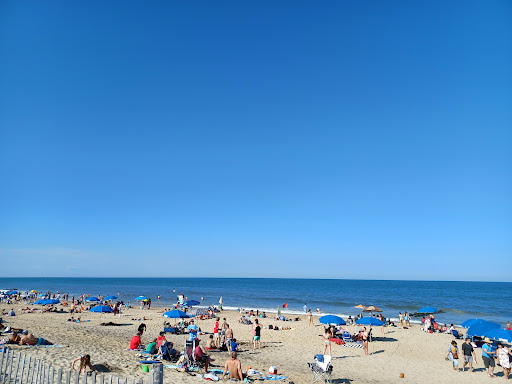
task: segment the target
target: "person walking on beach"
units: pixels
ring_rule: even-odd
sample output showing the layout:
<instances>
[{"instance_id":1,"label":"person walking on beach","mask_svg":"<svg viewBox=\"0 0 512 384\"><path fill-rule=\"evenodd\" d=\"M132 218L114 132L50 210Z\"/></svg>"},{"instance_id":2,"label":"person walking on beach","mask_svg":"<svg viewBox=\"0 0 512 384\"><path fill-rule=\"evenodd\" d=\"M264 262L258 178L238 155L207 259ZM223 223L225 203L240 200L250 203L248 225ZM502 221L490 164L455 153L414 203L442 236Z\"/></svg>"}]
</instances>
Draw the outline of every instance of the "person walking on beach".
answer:
<instances>
[{"instance_id":1,"label":"person walking on beach","mask_svg":"<svg viewBox=\"0 0 512 384\"><path fill-rule=\"evenodd\" d=\"M308 308L306 302L303 307L303 310L305 314L308 312Z\"/></svg>"},{"instance_id":2,"label":"person walking on beach","mask_svg":"<svg viewBox=\"0 0 512 384\"><path fill-rule=\"evenodd\" d=\"M485 343L482 347L482 359L483 361L489 377L495 377L494 373L493 373L495 366L494 355L497 353L494 351L492 351L491 343L490 339L486 337L484 340L484 344Z\"/></svg>"},{"instance_id":3,"label":"person walking on beach","mask_svg":"<svg viewBox=\"0 0 512 384\"><path fill-rule=\"evenodd\" d=\"M459 358L458 354L459 352L457 344L455 340L453 340L450 345L448 349L448 354L446 359L452 361L453 369L457 371L459 364L458 360Z\"/></svg>"},{"instance_id":4,"label":"person walking on beach","mask_svg":"<svg viewBox=\"0 0 512 384\"><path fill-rule=\"evenodd\" d=\"M470 372L473 372L473 361L476 365L476 362L477 364L476 357L473 346L471 344L471 340L470 338L466 338L464 343L462 345L462 349L464 356L464 363L462 369L464 372L466 365L469 365L469 368Z\"/></svg>"},{"instance_id":5,"label":"person walking on beach","mask_svg":"<svg viewBox=\"0 0 512 384\"><path fill-rule=\"evenodd\" d=\"M328 355L332 355L331 344L330 338L333 337L331 328L329 327L324 327L324 334L323 332L324 344L323 355L326 355L327 353L326 352L328 351Z\"/></svg>"},{"instance_id":6,"label":"person walking on beach","mask_svg":"<svg viewBox=\"0 0 512 384\"><path fill-rule=\"evenodd\" d=\"M404 317L404 327L410 328L410 318L408 312L405 312Z\"/></svg>"},{"instance_id":7,"label":"person walking on beach","mask_svg":"<svg viewBox=\"0 0 512 384\"><path fill-rule=\"evenodd\" d=\"M398 319L399 317L400 326L403 327L404 325L404 315L399 312Z\"/></svg>"},{"instance_id":8,"label":"person walking on beach","mask_svg":"<svg viewBox=\"0 0 512 384\"><path fill-rule=\"evenodd\" d=\"M502 367L504 372L504 377L508 380L511 370L511 364L510 360L512 355L512 352L506 347L501 343L498 343L498 348L496 352L499 363Z\"/></svg>"},{"instance_id":9,"label":"person walking on beach","mask_svg":"<svg viewBox=\"0 0 512 384\"><path fill-rule=\"evenodd\" d=\"M254 323L253 328L254 335L253 348L256 349L256 345L258 345L258 349L261 349L261 327L259 324L258 319L255 319Z\"/></svg>"}]
</instances>

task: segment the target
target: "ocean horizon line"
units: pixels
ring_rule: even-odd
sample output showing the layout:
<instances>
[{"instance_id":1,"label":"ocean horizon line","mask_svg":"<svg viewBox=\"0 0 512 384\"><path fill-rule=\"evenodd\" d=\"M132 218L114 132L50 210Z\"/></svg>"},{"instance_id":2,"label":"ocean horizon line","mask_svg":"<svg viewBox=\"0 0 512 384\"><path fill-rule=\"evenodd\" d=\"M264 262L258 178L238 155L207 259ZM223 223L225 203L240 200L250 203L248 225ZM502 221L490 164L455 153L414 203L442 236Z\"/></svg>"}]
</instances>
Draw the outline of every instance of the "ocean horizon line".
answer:
<instances>
[{"instance_id":1,"label":"ocean horizon line","mask_svg":"<svg viewBox=\"0 0 512 384\"><path fill-rule=\"evenodd\" d=\"M209 279L213 280L218 279L226 279L235 280L239 279L252 280L307 280L330 281L380 281L384 282L388 281L407 282L428 282L451 283L464 283L468 282L475 283L512 283L512 280L508 281L494 281L472 280L447 280L413 279L380 279L358 278L322 278L316 277L312 278L302 277L224 277L220 276L214 277L209 276L207 277L195 276L191 277L185 276L168 276L164 277L134 276L52 276L12 276L10 277L0 277L0 280L5 279L89 279L151 279L155 280L160 279Z\"/></svg>"}]
</instances>

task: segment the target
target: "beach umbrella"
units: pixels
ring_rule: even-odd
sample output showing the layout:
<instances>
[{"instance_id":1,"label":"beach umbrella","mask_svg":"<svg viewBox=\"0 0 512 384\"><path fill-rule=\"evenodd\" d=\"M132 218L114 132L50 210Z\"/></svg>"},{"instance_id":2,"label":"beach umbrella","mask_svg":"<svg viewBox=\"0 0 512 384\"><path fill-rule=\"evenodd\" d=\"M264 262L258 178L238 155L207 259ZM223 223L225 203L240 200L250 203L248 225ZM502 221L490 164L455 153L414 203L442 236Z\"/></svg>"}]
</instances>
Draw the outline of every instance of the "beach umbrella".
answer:
<instances>
[{"instance_id":1,"label":"beach umbrella","mask_svg":"<svg viewBox=\"0 0 512 384\"><path fill-rule=\"evenodd\" d=\"M205 309L201 308L196 308L191 310L187 313L190 317L201 316L208 315L208 313Z\"/></svg>"},{"instance_id":2,"label":"beach umbrella","mask_svg":"<svg viewBox=\"0 0 512 384\"><path fill-rule=\"evenodd\" d=\"M346 325L346 322L341 317L333 315L327 315L320 317L319 321L323 324L329 324L342 325Z\"/></svg>"},{"instance_id":3,"label":"beach umbrella","mask_svg":"<svg viewBox=\"0 0 512 384\"><path fill-rule=\"evenodd\" d=\"M187 301L182 305L186 306L190 306L188 307L198 305L201 303L199 301L193 300L189 300Z\"/></svg>"},{"instance_id":4,"label":"beach umbrella","mask_svg":"<svg viewBox=\"0 0 512 384\"><path fill-rule=\"evenodd\" d=\"M32 290L29 292L34 293L39 293L35 290Z\"/></svg>"},{"instance_id":5,"label":"beach umbrella","mask_svg":"<svg viewBox=\"0 0 512 384\"><path fill-rule=\"evenodd\" d=\"M172 318L189 318L190 316L186 313L182 311L178 310L173 310L166 312L162 315L163 317Z\"/></svg>"},{"instance_id":6,"label":"beach umbrella","mask_svg":"<svg viewBox=\"0 0 512 384\"><path fill-rule=\"evenodd\" d=\"M223 300L222 295L219 300L219 304L223 305L221 304L223 304Z\"/></svg>"},{"instance_id":7,"label":"beach umbrella","mask_svg":"<svg viewBox=\"0 0 512 384\"><path fill-rule=\"evenodd\" d=\"M44 302L47 300L41 299L36 301L35 300L34 305L44 305Z\"/></svg>"},{"instance_id":8,"label":"beach umbrella","mask_svg":"<svg viewBox=\"0 0 512 384\"><path fill-rule=\"evenodd\" d=\"M57 299L48 299L43 301L43 305L48 305L57 304L61 302Z\"/></svg>"},{"instance_id":9,"label":"beach umbrella","mask_svg":"<svg viewBox=\"0 0 512 384\"><path fill-rule=\"evenodd\" d=\"M7 292L7 295L12 295L17 294L17 291L16 290L12 290L12 291Z\"/></svg>"},{"instance_id":10,"label":"beach umbrella","mask_svg":"<svg viewBox=\"0 0 512 384\"><path fill-rule=\"evenodd\" d=\"M500 328L500 324L492 322L486 321L484 321L479 323L475 324L468 329L467 334L470 337L479 336L479 337L483 336L484 333L492 329L498 329Z\"/></svg>"},{"instance_id":11,"label":"beach umbrella","mask_svg":"<svg viewBox=\"0 0 512 384\"><path fill-rule=\"evenodd\" d=\"M376 318L372 317L363 317L356 321L356 324L361 325L372 325L379 326L384 324L385 323Z\"/></svg>"},{"instance_id":12,"label":"beach umbrella","mask_svg":"<svg viewBox=\"0 0 512 384\"><path fill-rule=\"evenodd\" d=\"M474 325L479 323L486 322L486 320L479 319L477 318L473 318L475 319L470 319L465 321L460 325L465 328L469 328Z\"/></svg>"},{"instance_id":13,"label":"beach umbrella","mask_svg":"<svg viewBox=\"0 0 512 384\"><path fill-rule=\"evenodd\" d=\"M90 309L90 312L109 313L114 311L113 310L110 306L103 306L99 305L101 306L96 306Z\"/></svg>"},{"instance_id":14,"label":"beach umbrella","mask_svg":"<svg viewBox=\"0 0 512 384\"><path fill-rule=\"evenodd\" d=\"M99 302L100 300L99 298L95 297L91 297L93 296L86 298L85 301L88 302Z\"/></svg>"},{"instance_id":15,"label":"beach umbrella","mask_svg":"<svg viewBox=\"0 0 512 384\"><path fill-rule=\"evenodd\" d=\"M353 307L355 308L365 310L366 308L364 305L360 304Z\"/></svg>"},{"instance_id":16,"label":"beach umbrella","mask_svg":"<svg viewBox=\"0 0 512 384\"><path fill-rule=\"evenodd\" d=\"M281 315L281 309L278 305L277 313L280 318Z\"/></svg>"},{"instance_id":17,"label":"beach umbrella","mask_svg":"<svg viewBox=\"0 0 512 384\"><path fill-rule=\"evenodd\" d=\"M512 331L504 329L499 329L495 328L487 331L482 335L493 340L500 341L508 343L512 342Z\"/></svg>"},{"instance_id":18,"label":"beach umbrella","mask_svg":"<svg viewBox=\"0 0 512 384\"><path fill-rule=\"evenodd\" d=\"M114 300L118 298L118 297L114 295L109 295L111 296L108 296L104 299L107 300Z\"/></svg>"},{"instance_id":19,"label":"beach umbrella","mask_svg":"<svg viewBox=\"0 0 512 384\"><path fill-rule=\"evenodd\" d=\"M36 297L44 297L47 295L43 294L40 294Z\"/></svg>"},{"instance_id":20,"label":"beach umbrella","mask_svg":"<svg viewBox=\"0 0 512 384\"><path fill-rule=\"evenodd\" d=\"M434 307L426 306L418 310L418 313L425 313L429 314L432 313L436 313L440 311Z\"/></svg>"},{"instance_id":21,"label":"beach umbrella","mask_svg":"<svg viewBox=\"0 0 512 384\"><path fill-rule=\"evenodd\" d=\"M143 296L138 296L140 297L135 298L135 300L147 300L147 297Z\"/></svg>"},{"instance_id":22,"label":"beach umbrella","mask_svg":"<svg viewBox=\"0 0 512 384\"><path fill-rule=\"evenodd\" d=\"M362 311L367 312L381 312L383 311L379 308L375 306L371 306L367 307Z\"/></svg>"}]
</instances>

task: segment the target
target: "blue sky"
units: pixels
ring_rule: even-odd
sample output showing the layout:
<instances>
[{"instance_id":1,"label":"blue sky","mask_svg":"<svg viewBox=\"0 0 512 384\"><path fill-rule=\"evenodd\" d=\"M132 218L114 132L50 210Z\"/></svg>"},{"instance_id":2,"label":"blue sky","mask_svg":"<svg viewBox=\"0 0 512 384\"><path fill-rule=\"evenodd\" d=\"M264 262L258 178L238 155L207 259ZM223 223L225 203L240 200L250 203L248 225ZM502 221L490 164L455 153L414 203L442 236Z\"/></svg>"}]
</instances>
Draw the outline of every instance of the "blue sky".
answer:
<instances>
[{"instance_id":1,"label":"blue sky","mask_svg":"<svg viewBox=\"0 0 512 384\"><path fill-rule=\"evenodd\" d=\"M22 261L6 272L11 276L133 276L290 277L511 281L512 246L512 2L496 1L237 2L73 2L7 1L0 3L0 202L0 257Z\"/></svg>"}]
</instances>

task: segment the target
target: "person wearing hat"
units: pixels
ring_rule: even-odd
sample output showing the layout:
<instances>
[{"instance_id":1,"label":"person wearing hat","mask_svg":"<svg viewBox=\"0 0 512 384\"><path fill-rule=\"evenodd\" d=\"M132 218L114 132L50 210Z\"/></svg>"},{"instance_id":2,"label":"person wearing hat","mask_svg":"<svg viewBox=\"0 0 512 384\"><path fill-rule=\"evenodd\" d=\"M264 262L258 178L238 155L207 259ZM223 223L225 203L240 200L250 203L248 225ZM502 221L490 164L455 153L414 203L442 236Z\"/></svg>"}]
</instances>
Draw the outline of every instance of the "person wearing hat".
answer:
<instances>
[{"instance_id":1,"label":"person wearing hat","mask_svg":"<svg viewBox=\"0 0 512 384\"><path fill-rule=\"evenodd\" d=\"M493 373L495 366L494 356L497 352L493 351L492 352L491 341L487 336L484 340L484 344L485 343L482 347L482 358L489 377L496 377Z\"/></svg>"},{"instance_id":2,"label":"person wearing hat","mask_svg":"<svg viewBox=\"0 0 512 384\"><path fill-rule=\"evenodd\" d=\"M192 341L196 339L197 339L197 334L199 330L198 326L194 323L194 319L191 319L190 322L189 327L188 325L187 329L189 333L189 340Z\"/></svg>"}]
</instances>

